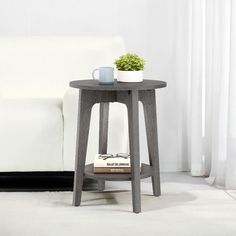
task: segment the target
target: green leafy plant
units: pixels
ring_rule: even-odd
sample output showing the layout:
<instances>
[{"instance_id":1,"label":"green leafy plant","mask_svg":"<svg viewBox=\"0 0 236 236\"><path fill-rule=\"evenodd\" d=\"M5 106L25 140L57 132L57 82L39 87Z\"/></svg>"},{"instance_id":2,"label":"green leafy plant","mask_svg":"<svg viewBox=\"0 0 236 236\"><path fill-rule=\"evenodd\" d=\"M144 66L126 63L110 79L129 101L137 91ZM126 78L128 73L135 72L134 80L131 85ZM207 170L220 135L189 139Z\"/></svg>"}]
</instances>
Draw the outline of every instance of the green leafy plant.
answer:
<instances>
[{"instance_id":1,"label":"green leafy plant","mask_svg":"<svg viewBox=\"0 0 236 236\"><path fill-rule=\"evenodd\" d=\"M118 70L123 71L139 71L144 69L145 62L144 59L140 58L139 56L135 54L128 53L126 54L121 56L116 60L115 60L114 64L115 64Z\"/></svg>"}]
</instances>

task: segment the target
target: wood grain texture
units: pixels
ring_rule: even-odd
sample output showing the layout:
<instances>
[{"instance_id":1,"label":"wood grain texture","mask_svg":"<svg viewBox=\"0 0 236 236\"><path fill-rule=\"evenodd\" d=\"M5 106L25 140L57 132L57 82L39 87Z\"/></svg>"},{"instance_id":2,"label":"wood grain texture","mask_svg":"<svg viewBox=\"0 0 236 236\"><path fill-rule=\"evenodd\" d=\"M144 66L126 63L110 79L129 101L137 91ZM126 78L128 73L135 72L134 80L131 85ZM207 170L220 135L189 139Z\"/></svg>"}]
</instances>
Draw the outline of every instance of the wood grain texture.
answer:
<instances>
[{"instance_id":1,"label":"wood grain texture","mask_svg":"<svg viewBox=\"0 0 236 236\"><path fill-rule=\"evenodd\" d=\"M100 103L100 110L99 127L99 154L106 154L107 152L107 146L108 130L109 112L109 105L108 101L107 103L102 102L104 103Z\"/></svg>"},{"instance_id":2,"label":"wood grain texture","mask_svg":"<svg viewBox=\"0 0 236 236\"><path fill-rule=\"evenodd\" d=\"M160 180L159 159L158 141L157 130L157 124L156 105L155 90L150 90L152 91L140 91L139 96L139 98L143 105L144 115L145 119L146 131L147 140L149 157L150 164L153 168L152 182L153 192L154 196L160 196L161 192L160 185Z\"/></svg>"},{"instance_id":3,"label":"wood grain texture","mask_svg":"<svg viewBox=\"0 0 236 236\"><path fill-rule=\"evenodd\" d=\"M119 91L139 90L146 90L153 89L162 88L167 86L166 82L162 81L154 80L144 80L143 82L131 83L118 82L115 80L114 84L110 85L105 85L99 84L97 80L78 80L76 81L71 81L70 83L70 87L82 89L87 90L94 90L99 91L97 90L108 91Z\"/></svg>"},{"instance_id":4,"label":"wood grain texture","mask_svg":"<svg viewBox=\"0 0 236 236\"><path fill-rule=\"evenodd\" d=\"M91 114L91 110L93 105L93 98L89 96L89 95L86 91L82 90L80 92L79 105L79 110L78 108L79 113L78 115L77 130L77 139L76 146L75 167L74 179L73 200L73 205L75 206L79 206L81 201L82 187L83 183L83 179L85 164L86 155L89 130Z\"/></svg>"},{"instance_id":5,"label":"wood grain texture","mask_svg":"<svg viewBox=\"0 0 236 236\"><path fill-rule=\"evenodd\" d=\"M88 164L85 168L85 177L90 178L88 179L93 179L97 180L102 179L108 181L130 181L132 180L132 176L131 173L110 173L106 174L102 173L94 173L94 165L92 164ZM147 178L152 176L153 171L151 166L146 164L142 163L141 167L140 178L142 179ZM140 169L139 170L140 172Z\"/></svg>"},{"instance_id":6,"label":"wood grain texture","mask_svg":"<svg viewBox=\"0 0 236 236\"><path fill-rule=\"evenodd\" d=\"M140 170L139 172L140 164L139 143L139 119L138 98L138 91L133 89L129 95L127 103L126 103L128 111L128 118L129 134L130 154L131 160L132 190L132 196L133 210L136 214L137 213L141 212L141 206L140 185Z\"/></svg>"},{"instance_id":7,"label":"wood grain texture","mask_svg":"<svg viewBox=\"0 0 236 236\"><path fill-rule=\"evenodd\" d=\"M109 105L108 101L107 103L102 102L104 103L100 103L100 110L99 127L99 154L106 154L107 152L107 146L108 130L109 112ZM104 191L105 189L105 180L100 179L99 181L98 179L98 190L100 191Z\"/></svg>"},{"instance_id":8,"label":"wood grain texture","mask_svg":"<svg viewBox=\"0 0 236 236\"><path fill-rule=\"evenodd\" d=\"M105 188L104 181L107 180L131 180L132 184L132 193L133 211L137 213L141 212L140 179L152 176L153 192L155 196L160 196L160 181L159 166L158 145L156 107L155 89L158 88L165 87L166 83L162 81L156 81L146 80L141 83L116 83L113 85L99 85L97 81L89 80L85 81L71 81L70 86L81 89L80 95L79 112L77 137L76 158L75 173L74 186L73 205L78 206L81 200L82 185L83 181L83 174L87 177L99 180L99 189L101 190ZM118 102L123 103L126 105L128 112L129 134L131 165L131 174L127 173L123 174L111 173L113 174L97 174L93 173L93 164L85 166L85 162L88 138L90 118L92 106L96 103L100 103L99 140L99 153L107 153L107 143L109 112L109 102ZM142 164L142 170L140 174L139 132L139 108L138 104L139 100L143 103L146 128L147 135L148 147L150 165Z\"/></svg>"}]
</instances>

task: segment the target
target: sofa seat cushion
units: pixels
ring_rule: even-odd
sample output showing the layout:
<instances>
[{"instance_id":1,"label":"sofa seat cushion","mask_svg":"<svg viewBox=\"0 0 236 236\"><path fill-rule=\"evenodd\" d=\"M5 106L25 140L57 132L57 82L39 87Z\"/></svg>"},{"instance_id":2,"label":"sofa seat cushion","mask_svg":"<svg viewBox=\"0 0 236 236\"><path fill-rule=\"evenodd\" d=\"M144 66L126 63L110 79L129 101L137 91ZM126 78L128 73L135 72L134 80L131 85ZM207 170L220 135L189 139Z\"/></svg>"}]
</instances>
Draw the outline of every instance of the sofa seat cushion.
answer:
<instances>
[{"instance_id":1,"label":"sofa seat cushion","mask_svg":"<svg viewBox=\"0 0 236 236\"><path fill-rule=\"evenodd\" d=\"M61 99L47 98L42 99L4 99L0 100L0 172L19 171L63 171L63 166L62 148L63 146L63 124L61 104Z\"/></svg>"}]
</instances>

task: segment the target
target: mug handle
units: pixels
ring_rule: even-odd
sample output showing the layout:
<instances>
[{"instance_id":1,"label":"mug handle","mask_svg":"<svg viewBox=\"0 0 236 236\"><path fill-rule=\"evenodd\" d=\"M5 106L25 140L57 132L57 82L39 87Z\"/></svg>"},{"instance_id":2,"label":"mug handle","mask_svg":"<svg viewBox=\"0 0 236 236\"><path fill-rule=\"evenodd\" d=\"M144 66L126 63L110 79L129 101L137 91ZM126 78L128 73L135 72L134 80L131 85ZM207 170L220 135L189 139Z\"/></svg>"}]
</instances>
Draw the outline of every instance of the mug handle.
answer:
<instances>
[{"instance_id":1,"label":"mug handle","mask_svg":"<svg viewBox=\"0 0 236 236\"><path fill-rule=\"evenodd\" d=\"M94 80L98 80L97 79L95 76L95 72L100 70L98 69L94 69L92 73L92 76ZM99 79L99 78L98 77L98 79Z\"/></svg>"}]
</instances>

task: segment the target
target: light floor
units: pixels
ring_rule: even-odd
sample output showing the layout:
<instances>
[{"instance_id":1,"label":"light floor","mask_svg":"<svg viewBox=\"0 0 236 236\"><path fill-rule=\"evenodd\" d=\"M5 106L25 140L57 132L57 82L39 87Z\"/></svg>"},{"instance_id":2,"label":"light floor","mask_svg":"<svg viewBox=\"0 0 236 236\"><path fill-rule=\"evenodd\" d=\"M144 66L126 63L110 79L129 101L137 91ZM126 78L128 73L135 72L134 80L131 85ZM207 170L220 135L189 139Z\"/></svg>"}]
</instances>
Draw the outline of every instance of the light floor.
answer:
<instances>
[{"instance_id":1,"label":"light floor","mask_svg":"<svg viewBox=\"0 0 236 236\"><path fill-rule=\"evenodd\" d=\"M142 213L138 214L132 213L131 202L131 195L130 191L117 191L118 189L126 190L130 189L130 182L111 182L107 184L108 189L117 190L104 193L99 193L83 192L82 207L71 207L72 192L52 192L30 193L0 193L0 236L66 236L85 236L89 235L98 236L114 236L118 235L125 236L140 235L149 236L153 235L158 236L178 235L185 236L221 236L236 235L236 201L229 194L222 190L207 185L203 178L192 178L186 173L162 174L162 197L151 197L151 185L149 179L142 183Z\"/></svg>"}]
</instances>

